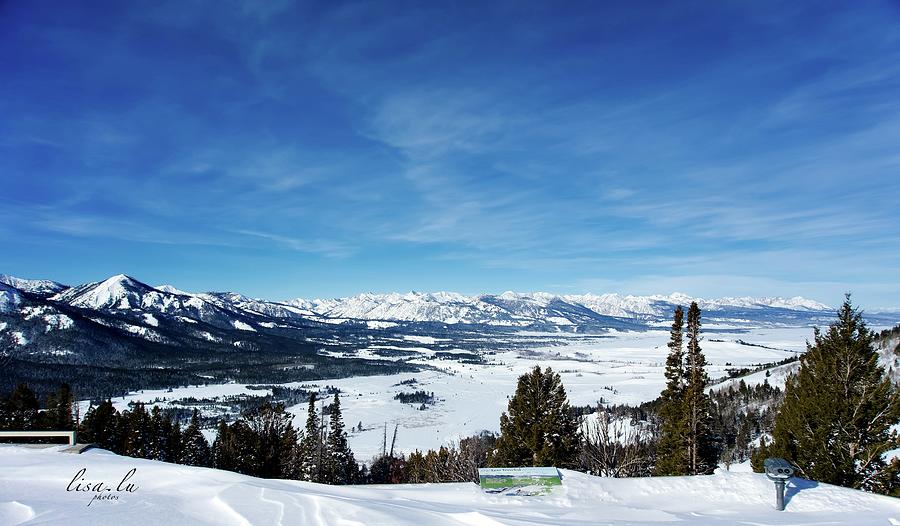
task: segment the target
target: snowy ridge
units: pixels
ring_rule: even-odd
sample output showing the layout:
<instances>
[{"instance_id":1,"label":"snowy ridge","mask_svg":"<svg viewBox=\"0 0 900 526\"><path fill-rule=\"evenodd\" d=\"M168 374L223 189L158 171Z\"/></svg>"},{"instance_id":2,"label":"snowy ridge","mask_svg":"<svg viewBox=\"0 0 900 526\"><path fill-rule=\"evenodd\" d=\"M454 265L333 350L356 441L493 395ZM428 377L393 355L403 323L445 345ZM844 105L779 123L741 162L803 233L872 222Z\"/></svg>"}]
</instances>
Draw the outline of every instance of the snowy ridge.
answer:
<instances>
[{"instance_id":1,"label":"snowy ridge","mask_svg":"<svg viewBox=\"0 0 900 526\"><path fill-rule=\"evenodd\" d=\"M21 303L23 299L19 291L15 288L4 283L0 283L0 312L5 312L7 313L16 311Z\"/></svg>"},{"instance_id":2,"label":"snowy ridge","mask_svg":"<svg viewBox=\"0 0 900 526\"><path fill-rule=\"evenodd\" d=\"M421 293L412 292L405 294L394 293L388 294L362 294L349 298L330 300L315 300L311 302L302 299L289 302L291 304L321 315L338 318L348 318L366 320L394 320L420 322L469 323L504 325L526 325L528 320L524 318L517 319L514 315L501 307L484 301L479 297L468 297L453 293Z\"/></svg>"},{"instance_id":3,"label":"snowy ridge","mask_svg":"<svg viewBox=\"0 0 900 526\"><path fill-rule=\"evenodd\" d=\"M789 363L768 368L740 377L724 380L718 384L711 386L711 390L736 389L741 381L750 386L758 385L767 382L772 386L784 389L787 378L797 372L800 366L799 360ZM884 368L887 375L895 384L900 385L900 336L890 336L886 338L875 338L874 347L877 353L879 365Z\"/></svg>"},{"instance_id":4,"label":"snowy ridge","mask_svg":"<svg viewBox=\"0 0 900 526\"><path fill-rule=\"evenodd\" d=\"M236 309L251 314L277 318L292 318L315 317L316 313L293 305L289 305L257 299L252 299L237 293L229 292L208 292L194 295L225 309Z\"/></svg>"},{"instance_id":5,"label":"snowy ridge","mask_svg":"<svg viewBox=\"0 0 900 526\"><path fill-rule=\"evenodd\" d=\"M68 286L49 280L24 279L4 274L0 274L0 283L5 284L20 290L43 296L49 296L60 292L68 288Z\"/></svg>"},{"instance_id":6,"label":"snowy ridge","mask_svg":"<svg viewBox=\"0 0 900 526\"><path fill-rule=\"evenodd\" d=\"M156 290L126 275L119 274L102 281L74 287L50 298L73 306L92 309L131 309L138 308L142 305L144 296Z\"/></svg>"},{"instance_id":7,"label":"snowy ridge","mask_svg":"<svg viewBox=\"0 0 900 526\"><path fill-rule=\"evenodd\" d=\"M132 312L136 314L160 314L202 321L220 326L233 326L235 313L229 313L200 295L187 295L154 288L128 276L120 274L102 281L70 288L50 298L50 300L67 304L73 307L104 312ZM144 318L144 323L155 326L159 321L155 318Z\"/></svg>"},{"instance_id":8,"label":"snowy ridge","mask_svg":"<svg viewBox=\"0 0 900 526\"><path fill-rule=\"evenodd\" d=\"M393 327L396 323L437 323L447 325L476 325L505 330L527 329L574 332L602 332L608 330L640 330L660 326L670 319L674 307L695 301L700 305L708 322L736 326L766 325L805 326L823 323L833 315L832 307L800 297L729 297L717 299L695 298L682 293L646 296L611 294L560 295L546 292L504 292L500 294L467 295L451 292L365 293L344 298L307 300L302 298L282 302L251 298L235 292L186 292L170 285L150 286L130 276L120 274L101 281L69 288L47 280L24 280L4 275L4 282L15 283L36 291L59 291L52 295L40 297L50 302L135 320L144 325L154 327L172 322L182 325L198 321L212 324L221 329L246 331L249 326L273 330L288 329L315 324L364 324L373 329ZM15 311L25 298L19 289L6 284L0 300L0 309ZM882 316L893 321L896 314Z\"/></svg>"},{"instance_id":9,"label":"snowy ridge","mask_svg":"<svg viewBox=\"0 0 900 526\"><path fill-rule=\"evenodd\" d=\"M16 288L0 282L0 312L20 318L11 322L23 336L19 341L34 340L28 336L66 329L87 321L122 331L149 341L175 345L179 338L183 337L223 343L229 339L189 327L202 322L223 331L245 334L233 338L246 338L247 332L258 332L259 326L274 330L295 329L309 325L309 320L317 321L322 317L312 312L288 305L251 299L236 293L188 293L167 285L152 287L130 276L119 274L104 280L64 289L51 296L26 295ZM60 312L72 309L79 311L73 314L80 322ZM11 282L28 285L34 281L9 278ZM42 320L33 315L36 308L44 315ZM43 327L36 325L37 321L43 321ZM254 347L248 344L240 348Z\"/></svg>"},{"instance_id":10,"label":"snowy ridge","mask_svg":"<svg viewBox=\"0 0 900 526\"><path fill-rule=\"evenodd\" d=\"M545 292L519 293L509 291L498 295L467 296L450 292L424 293L420 292L379 294L368 293L338 299L292 300L290 304L326 316L367 320L388 320L395 321L488 324L493 325L524 326L543 322L566 325L582 323L593 315L640 320L662 319L670 316L673 307L696 301L703 310L720 311L739 309L753 311L772 309L795 311L802 313L832 313L830 306L800 297L788 298L755 298L747 297L712 299L693 298L684 294L641 296L611 294L557 295Z\"/></svg>"}]
</instances>

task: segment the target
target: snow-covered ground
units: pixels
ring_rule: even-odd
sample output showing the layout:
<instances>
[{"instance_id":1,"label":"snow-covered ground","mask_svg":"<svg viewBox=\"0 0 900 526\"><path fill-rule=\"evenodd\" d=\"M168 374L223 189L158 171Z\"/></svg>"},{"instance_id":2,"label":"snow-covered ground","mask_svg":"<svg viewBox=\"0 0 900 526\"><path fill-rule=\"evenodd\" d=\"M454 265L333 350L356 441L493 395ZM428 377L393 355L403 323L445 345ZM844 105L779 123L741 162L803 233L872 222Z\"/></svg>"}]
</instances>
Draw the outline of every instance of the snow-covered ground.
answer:
<instances>
[{"instance_id":1,"label":"snow-covered ground","mask_svg":"<svg viewBox=\"0 0 900 526\"><path fill-rule=\"evenodd\" d=\"M396 445L403 452L435 448L483 430L498 431L500 414L506 409L508 397L514 393L518 376L536 365L550 366L561 374L571 402L580 406L599 402L636 404L656 398L664 385L663 371L667 352L668 330L638 332L615 332L612 337L589 337L567 334L520 334L531 343L519 349L485 355L487 364L463 363L459 361L435 359L433 350L422 347L437 340L426 337L409 337L398 340L392 348L414 350L419 356L413 361L434 368L423 372L381 376L358 377L305 383L284 384L293 387L336 387L340 389L345 422L348 429L362 425L362 430L350 431L350 444L358 459L367 461L381 450L386 426L389 442L395 425L399 426ZM806 328L768 328L736 333L710 327L704 334L703 348L709 363L708 371L712 378L725 376L725 369L778 361L804 350L812 331ZM121 411L132 401L176 400L188 397L221 397L240 394L265 394L265 390L249 390L242 383L139 392L113 401ZM435 392L438 402L422 411L416 404L403 404L393 398L397 393L417 391ZM307 407L305 403L289 408L296 414L295 427L303 428ZM354 356L366 356L370 349L360 349ZM417 379L414 385L400 385L413 378ZM485 342L485 349L490 350L490 342ZM755 346L740 344L737 339Z\"/></svg>"},{"instance_id":2,"label":"snow-covered ground","mask_svg":"<svg viewBox=\"0 0 900 526\"><path fill-rule=\"evenodd\" d=\"M546 497L510 497L485 494L473 483L334 487L294 481L260 479L227 472L118 456L98 449L79 455L61 453L56 449L34 449L9 445L0 447L0 524L11 526L20 524L145 526L150 525L231 525L376 526L625 525L633 526L672 523L691 525L797 525L818 524L863 526L899 524L900 500L794 478L788 485L785 512L774 510L774 486L762 475L744 472L720 472L713 476L606 479L563 470L563 485ZM88 485L88 491L65 491L83 467L82 487ZM133 492L116 491L120 481L132 469ZM93 501L95 483L106 485L112 490L99 492L108 500Z\"/></svg>"}]
</instances>

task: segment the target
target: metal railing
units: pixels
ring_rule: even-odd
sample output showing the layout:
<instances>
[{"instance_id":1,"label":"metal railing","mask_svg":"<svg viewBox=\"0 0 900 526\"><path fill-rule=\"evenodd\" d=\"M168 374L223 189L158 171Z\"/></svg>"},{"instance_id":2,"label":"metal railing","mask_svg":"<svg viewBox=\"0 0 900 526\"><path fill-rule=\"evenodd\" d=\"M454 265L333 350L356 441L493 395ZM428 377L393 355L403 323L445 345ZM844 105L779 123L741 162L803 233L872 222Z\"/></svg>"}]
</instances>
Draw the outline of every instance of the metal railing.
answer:
<instances>
[{"instance_id":1,"label":"metal railing","mask_svg":"<svg viewBox=\"0 0 900 526\"><path fill-rule=\"evenodd\" d=\"M0 431L0 442L3 437L35 438L52 437L61 437L68 438L69 441L69 445L76 445L76 431Z\"/></svg>"}]
</instances>

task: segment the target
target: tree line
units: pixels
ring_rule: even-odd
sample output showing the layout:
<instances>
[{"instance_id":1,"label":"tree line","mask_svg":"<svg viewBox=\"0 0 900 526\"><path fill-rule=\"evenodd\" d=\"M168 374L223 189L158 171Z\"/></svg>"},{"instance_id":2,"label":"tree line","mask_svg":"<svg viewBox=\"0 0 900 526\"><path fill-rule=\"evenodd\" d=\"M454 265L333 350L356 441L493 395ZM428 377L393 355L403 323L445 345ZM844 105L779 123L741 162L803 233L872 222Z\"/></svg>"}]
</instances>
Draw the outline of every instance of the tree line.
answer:
<instances>
[{"instance_id":1,"label":"tree line","mask_svg":"<svg viewBox=\"0 0 900 526\"><path fill-rule=\"evenodd\" d=\"M73 410L75 401L73 392L68 384L63 384L54 392L47 395L43 410L36 394L24 384L19 384L6 397L0 397L0 430L73 430L75 425L75 417Z\"/></svg>"}]
</instances>

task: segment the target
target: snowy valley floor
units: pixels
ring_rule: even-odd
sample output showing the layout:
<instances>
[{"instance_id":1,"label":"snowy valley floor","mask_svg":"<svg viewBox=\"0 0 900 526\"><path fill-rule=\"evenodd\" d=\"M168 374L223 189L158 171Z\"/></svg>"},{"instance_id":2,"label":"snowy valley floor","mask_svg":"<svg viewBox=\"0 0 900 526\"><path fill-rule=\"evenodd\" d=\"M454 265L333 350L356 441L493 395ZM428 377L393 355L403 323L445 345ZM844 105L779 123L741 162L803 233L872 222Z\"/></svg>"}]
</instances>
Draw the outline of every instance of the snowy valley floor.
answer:
<instances>
[{"instance_id":1,"label":"snowy valley floor","mask_svg":"<svg viewBox=\"0 0 900 526\"><path fill-rule=\"evenodd\" d=\"M790 482L786 512L774 511L774 485L761 475L743 472L728 472L710 476L631 479L604 479L564 470L564 485L547 497L504 497L483 494L475 484L443 484L337 487L290 481L258 479L228 472L122 457L97 449L78 455L59 453L58 448L42 449L0 445L0 524L95 525L274 525L397 526L596 525L703 524L776 525L780 524L879 525L900 524L900 500L797 479ZM80 468L86 468L84 482L107 484L112 490L104 494L118 496L118 501L91 502L93 492L65 491ZM137 468L129 482L137 486L133 493L116 493L116 486L130 469Z\"/></svg>"},{"instance_id":2,"label":"snowy valley floor","mask_svg":"<svg viewBox=\"0 0 900 526\"><path fill-rule=\"evenodd\" d=\"M594 405L602 399L606 404L636 404L655 399L664 387L664 368L667 355L668 329L636 332L615 332L601 336L533 333L522 349L492 352L482 365L434 358L434 351L423 346L435 338L407 336L396 341L396 347L420 354L411 362L432 368L426 371L383 376L369 376L284 384L289 387L315 388L336 387L341 390L343 417L348 429L362 424L362 430L350 430L350 445L359 460L368 461L381 450L384 434L398 425L397 450L404 452L434 449L485 430L498 432L500 414L506 410L509 396L514 393L518 376L538 365L560 372L571 403L579 405ZM707 370L712 378L724 376L728 367L750 367L762 363L779 361L805 349L805 341L813 335L811 328L763 328L734 333L710 327L704 334L703 348L708 361ZM270 390L249 390L245 384L219 384L135 392L112 400L119 411L127 409L130 402L140 401L165 408L176 401L195 397L225 399L229 396L270 394ZM403 404L393 398L400 392L420 390L434 392L439 402L423 411L418 410L418 404ZM288 409L295 414L294 427L302 428L306 422L308 404L303 402ZM782 386L785 378L777 375L767 379L762 373L755 379ZM490 352L496 341L484 341L484 348ZM180 402L177 407L194 407L188 402ZM207 430L207 438L214 439L214 430ZM400 384L416 378L414 386ZM355 356L370 357L362 349ZM82 406L82 414L88 410L86 401Z\"/></svg>"}]
</instances>

